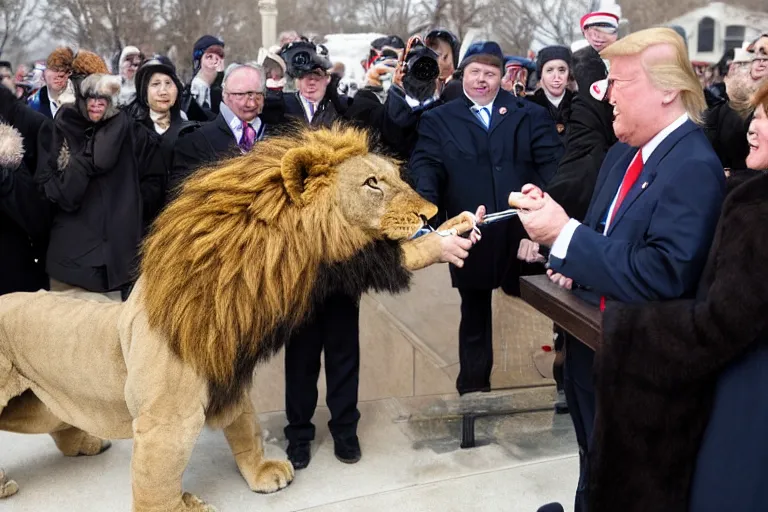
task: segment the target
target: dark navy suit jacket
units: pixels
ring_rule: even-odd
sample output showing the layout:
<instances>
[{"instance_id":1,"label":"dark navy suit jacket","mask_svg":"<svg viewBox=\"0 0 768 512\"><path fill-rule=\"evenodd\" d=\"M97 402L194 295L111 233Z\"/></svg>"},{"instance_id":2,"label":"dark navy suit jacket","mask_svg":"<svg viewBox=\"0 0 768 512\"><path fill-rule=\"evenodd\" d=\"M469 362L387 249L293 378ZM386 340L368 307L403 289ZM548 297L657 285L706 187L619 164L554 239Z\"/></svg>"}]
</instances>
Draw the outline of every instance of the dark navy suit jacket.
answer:
<instances>
[{"instance_id":1,"label":"dark navy suit jacket","mask_svg":"<svg viewBox=\"0 0 768 512\"><path fill-rule=\"evenodd\" d=\"M626 302L641 302L691 296L695 290L713 237L725 192L725 178L722 166L703 131L691 121L687 121L673 132L653 151L637 181L628 193L604 236L603 228L606 215L637 149L622 143L615 144L605 157L585 221L575 231L564 259L550 257L551 268L574 280L576 284L591 291L587 298L595 302L599 296Z\"/></svg>"},{"instance_id":2,"label":"dark navy suit jacket","mask_svg":"<svg viewBox=\"0 0 768 512\"><path fill-rule=\"evenodd\" d=\"M408 167L416 190L450 218L464 211L475 212L479 205L485 205L488 213L508 209L508 195L530 182L544 187L554 175L564 151L552 119L544 108L500 90L494 102L490 125L487 130L471 109L472 102L464 95L421 115L418 140ZM515 261L519 240L523 235L519 220L515 220L483 227L483 240L473 248L462 269L450 266L454 285L459 288L492 289L500 286L511 261ZM516 282L519 276L513 275L512 279Z\"/></svg>"}]
</instances>

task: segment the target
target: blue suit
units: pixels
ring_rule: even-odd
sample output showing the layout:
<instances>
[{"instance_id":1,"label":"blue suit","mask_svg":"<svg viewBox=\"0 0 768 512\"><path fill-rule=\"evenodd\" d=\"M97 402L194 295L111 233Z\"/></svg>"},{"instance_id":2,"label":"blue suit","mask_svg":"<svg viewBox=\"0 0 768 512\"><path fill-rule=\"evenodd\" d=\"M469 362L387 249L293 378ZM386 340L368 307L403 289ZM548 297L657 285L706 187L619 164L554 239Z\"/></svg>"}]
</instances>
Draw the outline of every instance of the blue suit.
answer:
<instances>
[{"instance_id":1,"label":"blue suit","mask_svg":"<svg viewBox=\"0 0 768 512\"><path fill-rule=\"evenodd\" d=\"M704 132L691 121L687 121L662 141L647 160L639 177L626 196L604 235L605 220L630 163L638 150L622 143L613 146L604 160L585 221L574 233L564 259L550 257L551 269L573 279L579 291L596 304L602 295L608 300L636 303L693 296L705 262L719 216L725 192L724 171ZM568 335L566 342L565 385L568 402L581 450L582 460L576 507L577 512L586 510L584 493L595 413L595 401L592 383L593 351Z\"/></svg>"},{"instance_id":2,"label":"blue suit","mask_svg":"<svg viewBox=\"0 0 768 512\"><path fill-rule=\"evenodd\" d=\"M438 206L443 214L452 217L466 210L474 212L479 205L485 205L489 214L508 209L508 194L531 182L544 187L555 173L564 149L559 139L554 123L545 109L500 90L494 100L488 129L471 109L473 103L464 95L421 116L416 146L410 161L410 171L416 190L424 197ZM491 298L493 289L503 285L505 291L515 293L519 279L519 263L515 255L523 231L518 219L483 227L483 240L473 248L461 269L450 266L452 281L461 296L461 321L459 329L459 348L460 370L457 382L458 393L489 390L493 363Z\"/></svg>"}]
</instances>

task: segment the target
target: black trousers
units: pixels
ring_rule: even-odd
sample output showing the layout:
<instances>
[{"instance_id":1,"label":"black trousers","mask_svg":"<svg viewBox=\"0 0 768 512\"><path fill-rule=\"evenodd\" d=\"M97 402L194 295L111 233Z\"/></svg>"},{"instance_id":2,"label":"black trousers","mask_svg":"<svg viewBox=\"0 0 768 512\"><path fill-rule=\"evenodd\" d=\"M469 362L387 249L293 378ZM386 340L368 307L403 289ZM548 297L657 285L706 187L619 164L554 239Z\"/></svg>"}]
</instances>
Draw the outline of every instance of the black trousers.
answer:
<instances>
[{"instance_id":1,"label":"black trousers","mask_svg":"<svg viewBox=\"0 0 768 512\"><path fill-rule=\"evenodd\" d=\"M359 376L359 298L338 294L329 297L314 313L312 320L300 328L287 343L285 353L286 409L288 424L285 428L285 435L289 442L308 442L315 438L315 428L311 421L314 414L318 398L317 384L321 365L321 354L324 350L325 370L327 388L326 401L332 417L328 424L333 437L346 438L356 435L360 414L357 408Z\"/></svg>"},{"instance_id":2,"label":"black trousers","mask_svg":"<svg viewBox=\"0 0 768 512\"><path fill-rule=\"evenodd\" d=\"M592 446L592 437L595 419L596 404L592 375L594 356L594 351L563 330L565 346L564 384L569 410L574 426L579 447L580 463L580 473L575 502L575 512L587 512L587 498L589 463L589 453Z\"/></svg>"},{"instance_id":3,"label":"black trousers","mask_svg":"<svg viewBox=\"0 0 768 512\"><path fill-rule=\"evenodd\" d=\"M493 354L492 311L491 304L493 290L458 289L461 299L461 317L459 331L459 351L460 369L457 381L457 389L460 394L478 391L490 391L490 379L493 363Z\"/></svg>"}]
</instances>

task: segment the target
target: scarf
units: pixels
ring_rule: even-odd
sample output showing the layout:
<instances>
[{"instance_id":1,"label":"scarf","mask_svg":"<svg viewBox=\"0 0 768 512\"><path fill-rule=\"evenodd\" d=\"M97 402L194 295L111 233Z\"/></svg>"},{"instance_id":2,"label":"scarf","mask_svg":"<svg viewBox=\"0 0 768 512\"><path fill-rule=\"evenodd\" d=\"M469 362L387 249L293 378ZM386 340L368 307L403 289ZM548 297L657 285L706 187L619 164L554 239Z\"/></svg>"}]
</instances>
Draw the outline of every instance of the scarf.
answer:
<instances>
[{"instance_id":1,"label":"scarf","mask_svg":"<svg viewBox=\"0 0 768 512\"><path fill-rule=\"evenodd\" d=\"M161 135L166 132L169 128L171 124L171 117L170 110L163 113L157 112L153 110L150 110L150 119L153 121L156 132Z\"/></svg>"}]
</instances>

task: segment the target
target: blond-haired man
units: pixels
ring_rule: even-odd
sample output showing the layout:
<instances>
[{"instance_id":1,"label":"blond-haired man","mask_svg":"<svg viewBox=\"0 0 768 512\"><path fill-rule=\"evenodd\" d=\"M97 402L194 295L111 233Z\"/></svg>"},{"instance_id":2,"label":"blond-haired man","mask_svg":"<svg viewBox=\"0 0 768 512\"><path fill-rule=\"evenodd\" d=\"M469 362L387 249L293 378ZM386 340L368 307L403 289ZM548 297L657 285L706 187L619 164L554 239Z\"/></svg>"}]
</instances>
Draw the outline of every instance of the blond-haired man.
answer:
<instances>
[{"instance_id":1,"label":"blond-haired man","mask_svg":"<svg viewBox=\"0 0 768 512\"><path fill-rule=\"evenodd\" d=\"M587 215L583 223L569 218L558 204L536 187L528 185L522 190L526 195L523 206L531 210L519 216L532 241L551 247L549 276L553 281L567 288L576 288L587 298L604 307L605 301L642 302L690 296L695 289L710 245L724 194L724 171L699 124L705 103L702 90L688 58L684 41L671 29L655 28L634 33L603 50L600 55L610 61L610 73L604 87L614 111L613 127L619 142L610 149L603 163ZM587 468L593 463L592 447L606 431L603 423L595 424L596 403L592 381L593 352L572 338L566 340L565 388L582 455L576 510L587 511ZM636 403L612 404L613 411L642 406L642 396ZM610 419L599 413L601 421L617 421L614 414Z\"/></svg>"}]
</instances>

